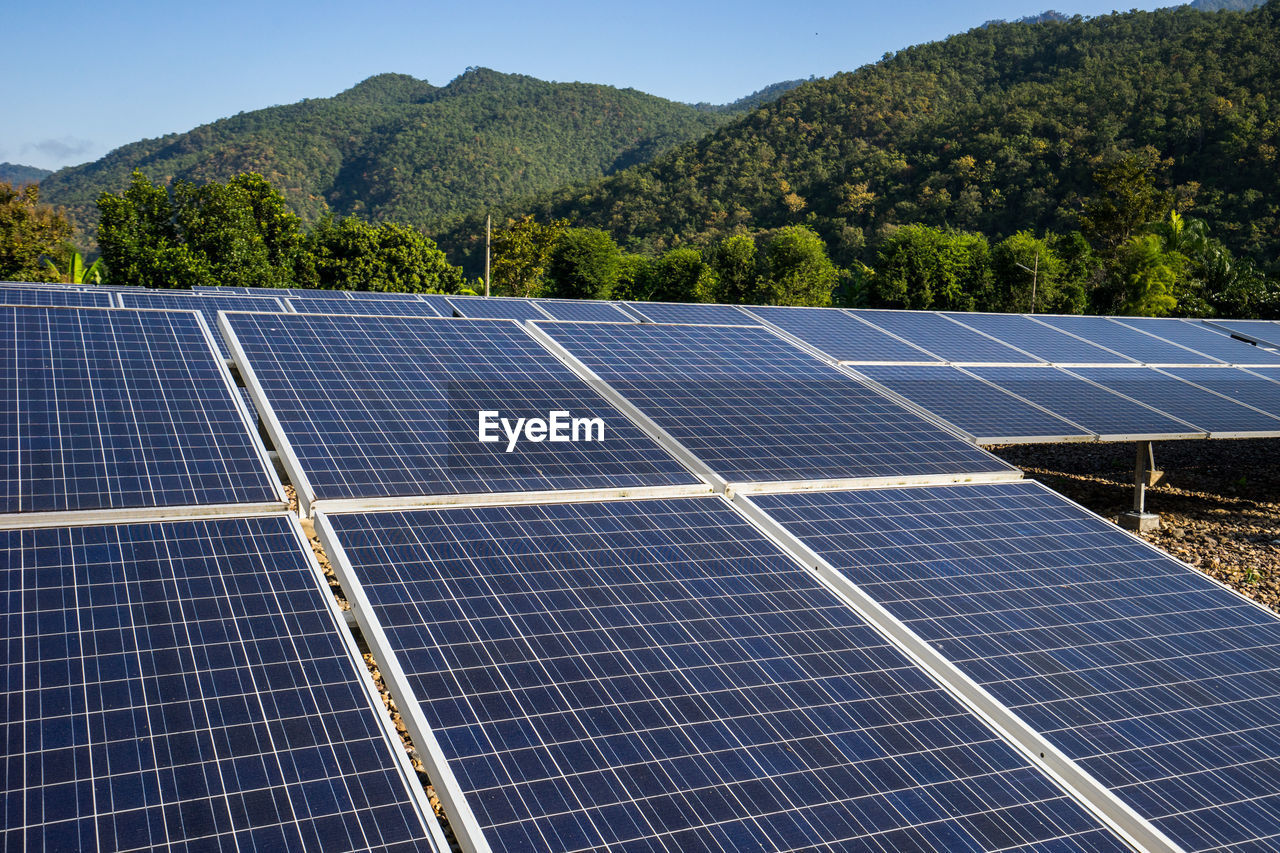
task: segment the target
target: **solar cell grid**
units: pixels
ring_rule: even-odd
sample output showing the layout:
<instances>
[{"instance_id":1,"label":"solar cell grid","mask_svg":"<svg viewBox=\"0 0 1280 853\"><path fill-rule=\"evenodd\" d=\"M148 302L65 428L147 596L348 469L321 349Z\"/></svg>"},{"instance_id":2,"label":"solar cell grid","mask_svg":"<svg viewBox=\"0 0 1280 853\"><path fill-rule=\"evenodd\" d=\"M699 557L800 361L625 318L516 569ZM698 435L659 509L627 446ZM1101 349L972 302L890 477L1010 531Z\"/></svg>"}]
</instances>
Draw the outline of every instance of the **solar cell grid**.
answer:
<instances>
[{"instance_id":1,"label":"solar cell grid","mask_svg":"<svg viewBox=\"0 0 1280 853\"><path fill-rule=\"evenodd\" d=\"M1203 431L1160 412L1090 383L1061 369L1050 367L1017 368L1013 367L973 366L966 370L993 383L1007 391L1037 404L1091 431L1103 440L1196 438L1206 436Z\"/></svg>"},{"instance_id":2,"label":"solar cell grid","mask_svg":"<svg viewBox=\"0 0 1280 853\"><path fill-rule=\"evenodd\" d=\"M748 306L743 309L752 315L790 334L839 361L866 363L885 362L916 363L939 362L938 358L858 319L849 313L833 308L805 308L782 306Z\"/></svg>"},{"instance_id":3,"label":"solar cell grid","mask_svg":"<svg viewBox=\"0 0 1280 853\"><path fill-rule=\"evenodd\" d=\"M480 831L494 850L878 850L1123 850L1075 804L759 532L717 498L694 498L321 516L321 535L341 542L343 570L355 574L417 701L403 708L432 732Z\"/></svg>"},{"instance_id":4,"label":"solar cell grid","mask_svg":"<svg viewBox=\"0 0 1280 853\"><path fill-rule=\"evenodd\" d=\"M279 442L297 462L296 478L305 507L309 490L316 500L362 499L577 489L610 489L697 484L696 478L512 322L302 314L224 314L242 349L245 380L259 386L280 429ZM496 429L492 444L479 441L477 420L481 411L493 411L513 422L563 411L573 418L601 418L604 440L566 442L520 439L513 443Z\"/></svg>"},{"instance_id":5,"label":"solar cell grid","mask_svg":"<svg viewBox=\"0 0 1280 853\"><path fill-rule=\"evenodd\" d=\"M1225 330L1230 334L1235 335L1272 347L1280 347L1280 322L1265 320L1215 320L1205 322L1210 325Z\"/></svg>"},{"instance_id":6,"label":"solar cell grid","mask_svg":"<svg viewBox=\"0 0 1280 853\"><path fill-rule=\"evenodd\" d=\"M641 302L626 302L628 309L646 321L654 323L697 324L719 324L740 325L757 323L755 319L737 306L713 304Z\"/></svg>"},{"instance_id":7,"label":"solar cell grid","mask_svg":"<svg viewBox=\"0 0 1280 853\"><path fill-rule=\"evenodd\" d=\"M478 319L510 319L519 321L545 319L549 316L537 308L531 301L512 298L460 297L449 296L447 300L460 316Z\"/></svg>"},{"instance_id":8,"label":"solar cell grid","mask_svg":"<svg viewBox=\"0 0 1280 853\"><path fill-rule=\"evenodd\" d=\"M120 300L123 308L144 308L200 311L210 329L215 331L214 338L220 353L225 358L229 358L230 354L225 342L217 332L217 315L219 311L284 311L284 306L279 299L233 294L194 294L189 291L148 291L135 293L121 293Z\"/></svg>"},{"instance_id":9,"label":"solar cell grid","mask_svg":"<svg viewBox=\"0 0 1280 853\"><path fill-rule=\"evenodd\" d=\"M1170 318L1120 317L1113 320L1175 343L1189 347L1229 364L1268 365L1280 366L1280 353L1272 352L1233 338L1228 334L1198 321Z\"/></svg>"},{"instance_id":10,"label":"solar cell grid","mask_svg":"<svg viewBox=\"0 0 1280 853\"><path fill-rule=\"evenodd\" d=\"M306 297L292 297L287 300L291 308L298 313L309 313L359 315L415 316L435 317L440 315L433 306L413 296L409 296L355 299L337 296L308 296Z\"/></svg>"},{"instance_id":11,"label":"solar cell grid","mask_svg":"<svg viewBox=\"0 0 1280 853\"><path fill-rule=\"evenodd\" d=\"M285 499L240 408L199 316L193 312L12 307L0 309L0 335L13 344L0 349L0 392L6 424L3 463L4 491L0 512L19 513L233 504L280 504Z\"/></svg>"},{"instance_id":12,"label":"solar cell grid","mask_svg":"<svg viewBox=\"0 0 1280 853\"><path fill-rule=\"evenodd\" d=\"M535 326L581 362L726 481L741 484L834 479L952 475L1013 471L1005 464L763 328L685 325L540 323Z\"/></svg>"},{"instance_id":13,"label":"solar cell grid","mask_svg":"<svg viewBox=\"0 0 1280 853\"><path fill-rule=\"evenodd\" d=\"M1274 416L1280 416L1280 384L1267 378L1265 373L1235 368L1202 368L1162 368L1161 372L1170 374L1182 380L1221 394L1234 401L1260 409ZM1272 371L1272 376L1278 375Z\"/></svg>"},{"instance_id":14,"label":"solar cell grid","mask_svg":"<svg viewBox=\"0 0 1280 853\"><path fill-rule=\"evenodd\" d=\"M980 443L986 444L1093 439L1092 433L1032 405L956 367L925 365L921 366L858 366L858 372L963 430Z\"/></svg>"},{"instance_id":15,"label":"solar cell grid","mask_svg":"<svg viewBox=\"0 0 1280 853\"><path fill-rule=\"evenodd\" d=\"M961 363L1034 364L1040 359L959 324L938 313L922 311L888 310L850 310L851 314L877 327L900 337L948 362Z\"/></svg>"},{"instance_id":16,"label":"solar cell grid","mask_svg":"<svg viewBox=\"0 0 1280 853\"><path fill-rule=\"evenodd\" d=\"M614 303L592 300L546 299L533 300L541 309L553 318L559 320L613 322L635 322L636 318L621 309Z\"/></svg>"},{"instance_id":17,"label":"solar cell grid","mask_svg":"<svg viewBox=\"0 0 1280 853\"><path fill-rule=\"evenodd\" d=\"M1187 850L1259 849L1274 845L1280 834L1280 623L1271 613L1033 482L973 486L759 496L754 502L862 589Z\"/></svg>"},{"instance_id":18,"label":"solar cell grid","mask_svg":"<svg viewBox=\"0 0 1280 853\"><path fill-rule=\"evenodd\" d=\"M104 291L87 291L70 288L48 287L0 287L0 305L64 306L75 307L111 307L115 304L112 293Z\"/></svg>"},{"instance_id":19,"label":"solar cell grid","mask_svg":"<svg viewBox=\"0 0 1280 853\"><path fill-rule=\"evenodd\" d=\"M1133 369L1117 368L1073 368L1072 372L1112 390L1147 404L1210 433L1226 435L1242 433L1273 434L1280 435L1280 419L1244 406L1222 396L1185 382L1168 372L1144 368ZM1208 370L1219 370L1224 368L1204 368Z\"/></svg>"},{"instance_id":20,"label":"solar cell grid","mask_svg":"<svg viewBox=\"0 0 1280 853\"><path fill-rule=\"evenodd\" d=\"M0 531L0 645L5 650L0 721L4 758L1 845L5 850L436 850L415 785L352 645L300 537L288 518L277 517Z\"/></svg>"},{"instance_id":21,"label":"solar cell grid","mask_svg":"<svg viewBox=\"0 0 1280 853\"><path fill-rule=\"evenodd\" d=\"M1222 364L1220 360L1194 350L1170 342L1105 317L1072 315L1035 315L1034 320L1122 354L1144 364Z\"/></svg>"},{"instance_id":22,"label":"solar cell grid","mask_svg":"<svg viewBox=\"0 0 1280 853\"><path fill-rule=\"evenodd\" d=\"M1134 360L1042 324L1027 316L1013 314L965 313L948 313L944 316L1017 347L1048 362L1058 364L1134 364Z\"/></svg>"}]
</instances>

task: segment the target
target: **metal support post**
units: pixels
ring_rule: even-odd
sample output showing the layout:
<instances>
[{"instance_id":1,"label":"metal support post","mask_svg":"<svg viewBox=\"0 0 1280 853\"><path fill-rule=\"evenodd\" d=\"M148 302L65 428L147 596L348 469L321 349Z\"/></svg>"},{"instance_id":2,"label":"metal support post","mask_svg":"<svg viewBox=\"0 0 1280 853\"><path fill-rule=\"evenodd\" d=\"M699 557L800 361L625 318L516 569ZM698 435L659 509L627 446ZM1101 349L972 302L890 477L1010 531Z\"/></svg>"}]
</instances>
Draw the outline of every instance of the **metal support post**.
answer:
<instances>
[{"instance_id":1,"label":"metal support post","mask_svg":"<svg viewBox=\"0 0 1280 853\"><path fill-rule=\"evenodd\" d=\"M1154 486L1163 477L1163 472L1155 469L1153 446L1151 442L1137 442L1134 478L1134 498L1132 511L1122 514L1119 520L1121 526L1132 531L1143 532L1158 529L1160 525L1160 515L1146 512L1145 503L1145 493L1148 488Z\"/></svg>"}]
</instances>

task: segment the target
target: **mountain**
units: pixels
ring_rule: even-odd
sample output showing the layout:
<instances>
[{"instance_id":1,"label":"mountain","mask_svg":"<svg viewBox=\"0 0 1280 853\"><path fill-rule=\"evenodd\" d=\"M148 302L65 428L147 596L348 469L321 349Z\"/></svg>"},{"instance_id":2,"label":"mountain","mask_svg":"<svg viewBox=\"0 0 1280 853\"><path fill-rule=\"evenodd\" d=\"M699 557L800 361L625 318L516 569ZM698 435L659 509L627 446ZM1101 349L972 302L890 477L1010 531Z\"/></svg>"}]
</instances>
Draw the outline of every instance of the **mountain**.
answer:
<instances>
[{"instance_id":1,"label":"mountain","mask_svg":"<svg viewBox=\"0 0 1280 853\"><path fill-rule=\"evenodd\" d=\"M1025 16L1017 19L1011 23L1017 23L1036 24L1069 20L1070 16L1066 15L1055 10L1048 10L1044 12L1036 15ZM986 27L1010 22L1003 19L990 20L982 25Z\"/></svg>"},{"instance_id":2,"label":"mountain","mask_svg":"<svg viewBox=\"0 0 1280 853\"><path fill-rule=\"evenodd\" d=\"M1274 267L1280 250L1280 2L1275 0L1249 13L1218 15L1182 7L1036 25L995 25L901 51L873 65L803 85L702 138L643 165L579 188L562 190L502 211L505 216L529 212L607 229L629 249L658 251L680 243L704 244L726 234L806 223L816 228L842 263L869 256L885 229L904 223L947 225L1000 237L1022 229L1071 231L1083 199L1097 190L1091 177L1105 158L1151 145L1169 162L1165 182L1196 194L1192 215L1202 217L1232 249ZM463 260L478 230L473 218L436 237Z\"/></svg>"},{"instance_id":3,"label":"mountain","mask_svg":"<svg viewBox=\"0 0 1280 853\"><path fill-rule=\"evenodd\" d=\"M338 95L243 113L181 133L126 145L95 162L61 170L41 182L42 196L90 219L99 192L123 190L133 169L140 169L152 179L225 180L242 171L261 172L305 219L313 220L326 211L419 224L435 222L450 215L614 173L701 136L728 119L728 115L658 98L633 90L577 83L553 83L476 67L441 88L406 75L379 74Z\"/></svg>"},{"instance_id":4,"label":"mountain","mask_svg":"<svg viewBox=\"0 0 1280 853\"><path fill-rule=\"evenodd\" d=\"M38 183L52 173L50 170L29 166L3 162L0 166L0 182L6 182L16 187L27 184Z\"/></svg>"},{"instance_id":5,"label":"mountain","mask_svg":"<svg viewBox=\"0 0 1280 853\"><path fill-rule=\"evenodd\" d=\"M1264 4L1265 0L1194 0L1189 5L1196 10L1209 12L1226 11L1248 11Z\"/></svg>"}]
</instances>

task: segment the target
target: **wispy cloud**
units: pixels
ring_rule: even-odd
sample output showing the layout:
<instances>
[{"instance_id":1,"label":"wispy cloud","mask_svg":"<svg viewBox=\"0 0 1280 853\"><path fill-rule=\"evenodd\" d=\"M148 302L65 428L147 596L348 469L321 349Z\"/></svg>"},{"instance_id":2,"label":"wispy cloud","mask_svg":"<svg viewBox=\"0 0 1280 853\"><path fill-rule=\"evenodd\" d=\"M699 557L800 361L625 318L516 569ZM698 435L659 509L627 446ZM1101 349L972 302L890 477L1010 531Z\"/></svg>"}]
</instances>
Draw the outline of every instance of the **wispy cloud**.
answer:
<instances>
[{"instance_id":1,"label":"wispy cloud","mask_svg":"<svg viewBox=\"0 0 1280 853\"><path fill-rule=\"evenodd\" d=\"M62 162L72 162L76 158L84 155L96 147L96 143L91 140L67 136L60 138L50 138L23 145L23 153L36 152L48 158Z\"/></svg>"}]
</instances>

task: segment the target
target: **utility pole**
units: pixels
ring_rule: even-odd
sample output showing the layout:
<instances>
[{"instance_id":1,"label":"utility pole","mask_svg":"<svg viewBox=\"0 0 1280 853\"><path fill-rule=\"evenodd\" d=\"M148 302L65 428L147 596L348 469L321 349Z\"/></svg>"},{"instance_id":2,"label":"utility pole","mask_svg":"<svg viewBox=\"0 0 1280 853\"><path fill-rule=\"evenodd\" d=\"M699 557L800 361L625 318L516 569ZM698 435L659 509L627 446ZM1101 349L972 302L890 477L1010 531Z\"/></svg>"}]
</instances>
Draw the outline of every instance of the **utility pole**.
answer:
<instances>
[{"instance_id":1,"label":"utility pole","mask_svg":"<svg viewBox=\"0 0 1280 853\"><path fill-rule=\"evenodd\" d=\"M1015 261L1015 265L1026 271L1033 273L1033 288L1031 298L1031 309L1030 313L1035 314L1036 293L1038 280L1038 251L1034 257L1034 269L1030 268L1019 262Z\"/></svg>"},{"instance_id":2,"label":"utility pole","mask_svg":"<svg viewBox=\"0 0 1280 853\"><path fill-rule=\"evenodd\" d=\"M486 220L486 239L485 262L485 273L484 277L485 283L485 289L484 296L490 297L490 262L491 240L491 215L487 215Z\"/></svg>"}]
</instances>

